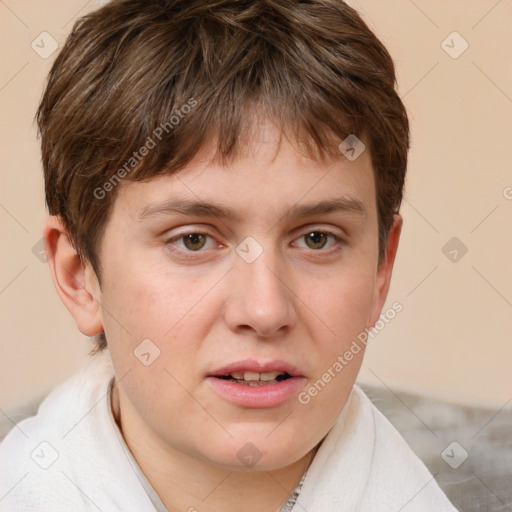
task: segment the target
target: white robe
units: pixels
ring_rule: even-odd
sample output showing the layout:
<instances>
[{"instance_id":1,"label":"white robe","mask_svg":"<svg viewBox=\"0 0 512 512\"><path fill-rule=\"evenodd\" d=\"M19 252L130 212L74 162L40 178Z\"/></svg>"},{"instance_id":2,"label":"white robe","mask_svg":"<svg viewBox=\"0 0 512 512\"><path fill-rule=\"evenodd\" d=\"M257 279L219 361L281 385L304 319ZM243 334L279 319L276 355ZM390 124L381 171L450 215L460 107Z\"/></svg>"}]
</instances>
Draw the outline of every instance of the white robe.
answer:
<instances>
[{"instance_id":1,"label":"white robe","mask_svg":"<svg viewBox=\"0 0 512 512\"><path fill-rule=\"evenodd\" d=\"M0 446L0 508L2 512L44 511L52 512L89 511L155 512L155 496L151 499L140 478L141 472L120 436L110 410L108 387L114 372L107 356L95 356L84 370L52 392L42 403L36 416L24 420L11 430ZM426 468L384 416L378 411L359 388L355 386L342 412L320 447L309 468L293 512L456 512L450 503Z\"/></svg>"}]
</instances>

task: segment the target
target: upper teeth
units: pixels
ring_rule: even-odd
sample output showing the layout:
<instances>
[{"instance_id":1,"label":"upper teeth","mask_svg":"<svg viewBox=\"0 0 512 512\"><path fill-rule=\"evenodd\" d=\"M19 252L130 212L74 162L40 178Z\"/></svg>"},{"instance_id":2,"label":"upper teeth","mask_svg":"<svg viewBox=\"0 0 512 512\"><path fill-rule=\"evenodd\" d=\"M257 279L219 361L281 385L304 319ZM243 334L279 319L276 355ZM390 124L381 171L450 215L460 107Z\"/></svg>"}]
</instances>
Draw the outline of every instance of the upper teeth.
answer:
<instances>
[{"instance_id":1,"label":"upper teeth","mask_svg":"<svg viewBox=\"0 0 512 512\"><path fill-rule=\"evenodd\" d=\"M247 371L245 372L232 372L231 375L234 379L238 380L253 381L257 381L259 380L264 381L268 381L276 379L276 377L282 374L284 372L277 371L260 373L256 372Z\"/></svg>"}]
</instances>

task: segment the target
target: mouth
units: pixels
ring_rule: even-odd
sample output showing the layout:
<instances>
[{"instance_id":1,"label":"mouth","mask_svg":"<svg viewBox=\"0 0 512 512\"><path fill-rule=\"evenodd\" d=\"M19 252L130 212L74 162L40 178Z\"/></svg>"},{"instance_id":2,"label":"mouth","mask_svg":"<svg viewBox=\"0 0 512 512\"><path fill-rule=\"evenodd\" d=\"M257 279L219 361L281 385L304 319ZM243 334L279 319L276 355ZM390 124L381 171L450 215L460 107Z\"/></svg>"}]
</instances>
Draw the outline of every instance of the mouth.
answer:
<instances>
[{"instance_id":1,"label":"mouth","mask_svg":"<svg viewBox=\"0 0 512 512\"><path fill-rule=\"evenodd\" d=\"M233 382L234 383L249 386L263 386L275 384L286 380L293 377L287 372L275 371L258 373L260 372L247 371L243 372L233 372L227 375L215 376L213 377L220 379Z\"/></svg>"},{"instance_id":2,"label":"mouth","mask_svg":"<svg viewBox=\"0 0 512 512\"><path fill-rule=\"evenodd\" d=\"M235 405L246 408L270 408L280 406L287 402L295 396L305 384L306 379L300 370L286 362L279 360L263 363L252 360L246 360L230 364L207 375L207 379L215 392L224 399Z\"/></svg>"}]
</instances>

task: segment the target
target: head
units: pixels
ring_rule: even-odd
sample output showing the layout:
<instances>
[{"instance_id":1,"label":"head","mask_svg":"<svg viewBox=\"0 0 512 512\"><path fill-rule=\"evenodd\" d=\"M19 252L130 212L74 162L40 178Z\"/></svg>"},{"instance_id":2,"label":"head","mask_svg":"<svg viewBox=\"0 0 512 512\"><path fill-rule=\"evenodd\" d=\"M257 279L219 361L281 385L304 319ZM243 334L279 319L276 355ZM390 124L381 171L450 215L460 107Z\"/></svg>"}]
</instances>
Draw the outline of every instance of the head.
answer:
<instances>
[{"instance_id":1,"label":"head","mask_svg":"<svg viewBox=\"0 0 512 512\"><path fill-rule=\"evenodd\" d=\"M287 465L309 452L327 432L346 401L361 364L364 347L314 399L305 404L297 399L299 392L321 378L360 333L377 321L387 294L401 226L399 211L405 175L409 132L404 106L396 93L394 67L387 51L354 10L341 1L321 0L305 3L285 1L115 0L78 21L52 68L38 114L49 219L44 230L50 265L58 293L84 334L95 337L98 350L109 350L119 384L120 404L127 422L151 433L166 447L222 466L240 467L239 449L251 441L263 456L258 467L269 469ZM223 387L232 372L279 370L278 365L292 375L288 396L268 402L234 398ZM345 141L357 140L356 154L343 151ZM205 434L213 441L204 447Z\"/></svg>"}]
</instances>

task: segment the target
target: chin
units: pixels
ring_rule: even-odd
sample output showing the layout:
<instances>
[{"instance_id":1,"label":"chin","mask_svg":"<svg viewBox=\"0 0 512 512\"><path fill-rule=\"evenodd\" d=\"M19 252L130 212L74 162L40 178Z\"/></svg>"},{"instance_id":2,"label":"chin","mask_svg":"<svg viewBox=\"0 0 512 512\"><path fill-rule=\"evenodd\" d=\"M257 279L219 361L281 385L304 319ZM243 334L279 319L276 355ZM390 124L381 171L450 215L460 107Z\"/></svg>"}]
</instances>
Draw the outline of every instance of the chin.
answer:
<instances>
[{"instance_id":1,"label":"chin","mask_svg":"<svg viewBox=\"0 0 512 512\"><path fill-rule=\"evenodd\" d=\"M296 462L309 453L314 446L308 447L294 443L289 445L282 439L277 438L271 441L264 436L268 436L267 429L265 429L265 434L258 436L248 435L244 438L238 436L236 440L232 439L228 446L219 446L214 453L204 454L212 464L234 471L248 472L271 471L279 470Z\"/></svg>"}]
</instances>

